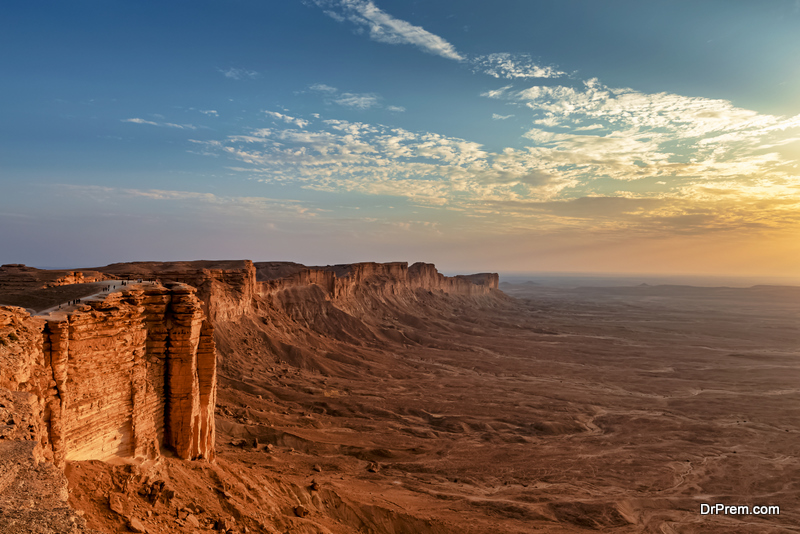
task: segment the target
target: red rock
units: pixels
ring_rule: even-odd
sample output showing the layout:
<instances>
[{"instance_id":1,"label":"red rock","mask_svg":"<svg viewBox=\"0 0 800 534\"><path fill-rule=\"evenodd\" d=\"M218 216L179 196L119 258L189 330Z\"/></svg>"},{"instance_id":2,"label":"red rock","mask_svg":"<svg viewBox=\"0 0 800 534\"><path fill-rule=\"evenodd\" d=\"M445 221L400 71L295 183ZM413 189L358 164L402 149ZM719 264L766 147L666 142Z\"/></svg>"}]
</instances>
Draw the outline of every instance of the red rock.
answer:
<instances>
[{"instance_id":1,"label":"red rock","mask_svg":"<svg viewBox=\"0 0 800 534\"><path fill-rule=\"evenodd\" d=\"M302 518L307 516L309 512L304 506L300 505L299 505L294 508L294 512L297 516Z\"/></svg>"},{"instance_id":2,"label":"red rock","mask_svg":"<svg viewBox=\"0 0 800 534\"><path fill-rule=\"evenodd\" d=\"M128 523L128 527L130 531L137 533L145 533L146 531L145 527L139 519L135 518L131 518Z\"/></svg>"},{"instance_id":3,"label":"red rock","mask_svg":"<svg viewBox=\"0 0 800 534\"><path fill-rule=\"evenodd\" d=\"M190 514L186 517L186 521L188 525L194 528L198 528L200 527L200 523L196 516L192 514Z\"/></svg>"},{"instance_id":4,"label":"red rock","mask_svg":"<svg viewBox=\"0 0 800 534\"><path fill-rule=\"evenodd\" d=\"M101 301L92 301L61 319L45 321L29 317L22 309L0 308L0 323L11 326L22 335L2 365L0 387L15 390L23 384L35 395L41 414L49 408L50 420L33 423L37 439L43 446L41 454L63 468L64 462L119 457L156 458L162 446L170 446L180 458L214 460L215 424L213 414L216 397L216 352L211 324L205 317L193 288L179 283L168 288L157 286L111 294Z\"/></svg>"},{"instance_id":5,"label":"red rock","mask_svg":"<svg viewBox=\"0 0 800 534\"><path fill-rule=\"evenodd\" d=\"M125 497L118 493L111 493L109 496L109 508L116 513L121 515L125 515Z\"/></svg>"}]
</instances>

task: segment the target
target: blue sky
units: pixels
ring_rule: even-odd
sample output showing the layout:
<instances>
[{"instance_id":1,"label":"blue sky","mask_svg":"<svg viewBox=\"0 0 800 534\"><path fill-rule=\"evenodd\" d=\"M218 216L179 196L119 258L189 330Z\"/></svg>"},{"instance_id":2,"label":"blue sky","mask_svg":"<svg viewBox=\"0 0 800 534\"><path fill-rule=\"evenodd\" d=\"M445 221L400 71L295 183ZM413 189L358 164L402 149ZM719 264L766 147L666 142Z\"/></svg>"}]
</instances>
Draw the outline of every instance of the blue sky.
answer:
<instances>
[{"instance_id":1,"label":"blue sky","mask_svg":"<svg viewBox=\"0 0 800 534\"><path fill-rule=\"evenodd\" d=\"M3 7L0 19L0 184L0 261L47 265L91 266L115 261L222 258L332 263L356 261L429 260L448 270L793 275L800 258L800 3L796 1L615 2L264 0L175 2L29 2Z\"/></svg>"}]
</instances>

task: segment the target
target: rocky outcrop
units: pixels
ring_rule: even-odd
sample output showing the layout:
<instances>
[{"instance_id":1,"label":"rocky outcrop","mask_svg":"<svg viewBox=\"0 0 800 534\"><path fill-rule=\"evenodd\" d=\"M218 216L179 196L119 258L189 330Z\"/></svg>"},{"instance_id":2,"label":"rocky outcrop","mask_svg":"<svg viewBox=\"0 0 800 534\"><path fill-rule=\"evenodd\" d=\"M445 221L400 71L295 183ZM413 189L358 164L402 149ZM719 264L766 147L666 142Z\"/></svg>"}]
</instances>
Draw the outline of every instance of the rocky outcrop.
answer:
<instances>
[{"instance_id":1,"label":"rocky outcrop","mask_svg":"<svg viewBox=\"0 0 800 534\"><path fill-rule=\"evenodd\" d=\"M230 261L159 262L138 262L114 264L96 269L108 275L123 279L151 279L163 282L179 282L194 287L201 302L204 313L211 322L236 319L249 311L256 286L256 269L250 260Z\"/></svg>"},{"instance_id":2,"label":"rocky outcrop","mask_svg":"<svg viewBox=\"0 0 800 534\"><path fill-rule=\"evenodd\" d=\"M154 284L113 293L103 299L88 302L72 312L44 320L30 317L20 308L0 308L0 328L10 331L3 339L0 386L8 390L28 392L35 401L39 430L34 437L41 445L41 455L61 466L67 461L124 457L155 458L165 445L185 459L214 459L214 411L216 384L216 354L211 323L207 319L193 287L173 282L166 287Z\"/></svg>"},{"instance_id":3,"label":"rocky outcrop","mask_svg":"<svg viewBox=\"0 0 800 534\"><path fill-rule=\"evenodd\" d=\"M42 348L43 344L42 331L45 321L35 318L31 318L25 310L14 307L0 308L0 393L5 394L7 399L16 399L0 401L0 440L29 440L37 446L31 450L37 460L52 459L47 421L49 400L55 393L52 375L46 367ZM25 410L18 410L16 416L12 406L25 406Z\"/></svg>"},{"instance_id":4,"label":"rocky outcrop","mask_svg":"<svg viewBox=\"0 0 800 534\"><path fill-rule=\"evenodd\" d=\"M76 284L88 283L110 279L111 278L97 272L89 272L85 273L80 271L66 271L64 275L46 283L44 287L53 287Z\"/></svg>"},{"instance_id":5,"label":"rocky outcrop","mask_svg":"<svg viewBox=\"0 0 800 534\"><path fill-rule=\"evenodd\" d=\"M49 460L53 459L49 428L49 400L56 396L52 376L45 365L42 330L44 326L44 320L30 317L22 308L0 308L0 532L11 534L31 532L87 533L84 519L69 506L67 481L62 471Z\"/></svg>"},{"instance_id":6,"label":"rocky outcrop","mask_svg":"<svg viewBox=\"0 0 800 534\"><path fill-rule=\"evenodd\" d=\"M182 284L172 289L173 299L170 308L171 315L168 336L168 362L166 391L169 409L166 420L166 441L181 458L213 458L214 444L214 415L216 388L216 361L212 325L205 318L199 302L194 296L194 288Z\"/></svg>"},{"instance_id":7,"label":"rocky outcrop","mask_svg":"<svg viewBox=\"0 0 800 534\"><path fill-rule=\"evenodd\" d=\"M362 263L317 267L304 267L291 263L255 263L258 274L276 273L284 276L258 282L258 294L265 295L295 287L307 286L313 284L321 287L332 300L346 299L355 295L358 291L368 287L373 291L389 295L395 295L404 290L415 290L419 289L457 295L487 295L498 288L499 276L495 273L485 273L463 276L448 277L441 274L433 264L417 263L410 266L405 262L381 263Z\"/></svg>"},{"instance_id":8,"label":"rocky outcrop","mask_svg":"<svg viewBox=\"0 0 800 534\"><path fill-rule=\"evenodd\" d=\"M94 270L75 271L71 270L53 270L39 269L21 264L5 264L0 267L0 294L14 294L37 289L92 282L114 278Z\"/></svg>"},{"instance_id":9,"label":"rocky outcrop","mask_svg":"<svg viewBox=\"0 0 800 534\"><path fill-rule=\"evenodd\" d=\"M39 423L41 416L36 396L28 392L0 389L0 472L0 532L5 534L44 533L87 534L94 531L87 530L84 518L68 505L68 481L63 472L51 462L41 460L41 448L34 429Z\"/></svg>"}]
</instances>

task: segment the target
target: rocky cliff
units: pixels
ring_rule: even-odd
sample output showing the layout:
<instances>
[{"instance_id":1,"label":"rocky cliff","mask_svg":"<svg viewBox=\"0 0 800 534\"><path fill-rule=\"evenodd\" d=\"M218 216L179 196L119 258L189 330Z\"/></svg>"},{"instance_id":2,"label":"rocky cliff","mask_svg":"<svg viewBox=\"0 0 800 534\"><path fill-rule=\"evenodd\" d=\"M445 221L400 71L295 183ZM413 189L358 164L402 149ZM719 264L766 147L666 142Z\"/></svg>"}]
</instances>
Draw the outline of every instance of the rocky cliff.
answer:
<instances>
[{"instance_id":1,"label":"rocky cliff","mask_svg":"<svg viewBox=\"0 0 800 534\"><path fill-rule=\"evenodd\" d=\"M5 264L0 267L0 293L22 293L37 289L94 282L108 279L109 277L95 270L76 271L72 270L50 270L40 269L20 264Z\"/></svg>"},{"instance_id":2,"label":"rocky cliff","mask_svg":"<svg viewBox=\"0 0 800 534\"><path fill-rule=\"evenodd\" d=\"M113 461L120 458L153 459L169 448L179 459L215 459L217 372L223 370L228 381L270 372L270 366L282 361L304 368L351 373L357 368L369 373L395 365L393 357L364 364L352 348L369 345L431 343L413 327L426 312L451 316L479 301L489 303L502 299L496 274L445 277L430 264L374 263L312 267L287 262L255 263L246 260L225 262L128 263L88 270L103 278L141 280L36 318L22 308L0 306L0 452L3 458L20 458L19 468L0 469L0 531L21 532L28 526L45 522L58 532L84 532L81 520L66 504L66 482L57 467L81 465L86 460ZM58 285L69 275L43 276L26 268L12 267L33 290L40 306L24 305L39 310L51 305L77 287ZM48 504L57 515L45 518L23 511L16 531L7 526L17 499L8 493L30 485L33 476L49 480L29 501ZM104 287L81 284L80 298ZM34 302L29 294L9 293L25 302ZM217 346L226 359L218 366ZM9 297L0 290L0 304Z\"/></svg>"},{"instance_id":3,"label":"rocky cliff","mask_svg":"<svg viewBox=\"0 0 800 534\"><path fill-rule=\"evenodd\" d=\"M230 320L240 316L250 309L256 286L256 269L250 260L231 261L156 262L120 263L94 269L104 274L122 279L148 279L183 283L195 288L205 314L212 323L218 320Z\"/></svg>"},{"instance_id":4,"label":"rocky cliff","mask_svg":"<svg viewBox=\"0 0 800 534\"><path fill-rule=\"evenodd\" d=\"M473 275L449 277L442 275L433 264L417 263L410 266L406 262L378 263L360 263L318 267L306 267L301 265L274 262L255 264L259 279L258 289L260 294L268 294L294 287L314 284L322 288L330 299L337 300L347 299L368 288L374 292L395 295L404 290L420 289L458 295L487 295L498 288L499 276L495 273L484 273Z\"/></svg>"},{"instance_id":5,"label":"rocky cliff","mask_svg":"<svg viewBox=\"0 0 800 534\"><path fill-rule=\"evenodd\" d=\"M492 295L498 288L497 274L445 277L430 263L367 263L314 267L285 262L256 263L246 260L219 262L144 262L117 264L90 270L92 276L145 281L99 298L90 299L70 310L35 319L19 308L0 308L0 326L8 333L0 339L0 388L30 394L35 410L31 438L39 443L37 454L63 466L66 461L123 457L154 458L164 445L172 449L181 459L214 458L214 413L217 370L213 324L233 324L245 317L261 317L260 322L274 324L286 322L316 324L321 333L379 339L386 336L386 329L369 322L379 300L386 305L382 313L401 313L400 308L420 301L422 295L445 294L470 297ZM6 274L16 272L24 283L30 284L35 270L17 264L5 267ZM53 276L44 276L45 283L54 283Z\"/></svg>"},{"instance_id":6,"label":"rocky cliff","mask_svg":"<svg viewBox=\"0 0 800 534\"><path fill-rule=\"evenodd\" d=\"M88 301L66 312L35 319L19 308L0 308L0 324L6 333L0 351L3 361L0 388L28 394L35 409L33 437L39 444L37 454L62 466L68 461L93 459L106 460L116 457L155 458L165 444L183 459L214 458L214 409L216 386L216 356L211 323L207 320L193 287L173 282L166 287L156 284L145 285Z\"/></svg>"}]
</instances>

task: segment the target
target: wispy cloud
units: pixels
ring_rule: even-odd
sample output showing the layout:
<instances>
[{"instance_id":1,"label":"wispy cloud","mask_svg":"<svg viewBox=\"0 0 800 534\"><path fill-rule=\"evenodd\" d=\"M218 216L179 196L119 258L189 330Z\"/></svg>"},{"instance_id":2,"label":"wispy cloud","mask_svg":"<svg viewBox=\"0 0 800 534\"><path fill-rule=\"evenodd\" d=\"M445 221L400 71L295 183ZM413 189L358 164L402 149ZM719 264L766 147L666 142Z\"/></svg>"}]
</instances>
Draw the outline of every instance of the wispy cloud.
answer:
<instances>
[{"instance_id":1,"label":"wispy cloud","mask_svg":"<svg viewBox=\"0 0 800 534\"><path fill-rule=\"evenodd\" d=\"M269 117L282 121L286 123L294 124L299 127L303 128L308 125L308 121L304 119L297 118L277 112L274 112L266 110L262 112Z\"/></svg>"},{"instance_id":2,"label":"wispy cloud","mask_svg":"<svg viewBox=\"0 0 800 534\"><path fill-rule=\"evenodd\" d=\"M146 124L156 126L160 126L160 124L156 122L152 121L145 120L140 118L131 118L129 119L123 119L122 122L127 122L139 124Z\"/></svg>"},{"instance_id":3,"label":"wispy cloud","mask_svg":"<svg viewBox=\"0 0 800 534\"><path fill-rule=\"evenodd\" d=\"M196 130L198 127L191 124L179 124L167 122L159 122L151 121L139 118L131 118L129 119L122 119L122 122L126 122L138 124L150 125L160 127L164 127L180 129Z\"/></svg>"},{"instance_id":4,"label":"wispy cloud","mask_svg":"<svg viewBox=\"0 0 800 534\"><path fill-rule=\"evenodd\" d=\"M391 44L407 44L415 46L424 52L440 56L444 58L471 64L475 72L481 72L497 78L515 79L536 78L557 78L567 74L555 67L541 64L533 60L532 56L525 54L495 53L470 57L457 51L455 47L445 39L409 22L393 17L376 6L372 0L310 0L323 9L324 13L339 22L350 22L355 24L358 32L367 32L371 40Z\"/></svg>"},{"instance_id":5,"label":"wispy cloud","mask_svg":"<svg viewBox=\"0 0 800 534\"><path fill-rule=\"evenodd\" d=\"M371 39L380 42L391 44L407 44L415 46L425 52L446 58L461 61L465 59L451 44L442 38L406 21L395 18L380 9L370 0L313 0L315 4L325 9L325 13L340 22L349 21L356 25L361 31L367 31Z\"/></svg>"},{"instance_id":6,"label":"wispy cloud","mask_svg":"<svg viewBox=\"0 0 800 534\"><path fill-rule=\"evenodd\" d=\"M499 99L504 97L513 86L511 85L507 85L497 89L486 91L479 96L490 98Z\"/></svg>"},{"instance_id":7,"label":"wispy cloud","mask_svg":"<svg viewBox=\"0 0 800 534\"><path fill-rule=\"evenodd\" d=\"M327 93L334 93L339 92L337 88L321 83L317 83L310 86L309 87L310 90L315 91Z\"/></svg>"},{"instance_id":8,"label":"wispy cloud","mask_svg":"<svg viewBox=\"0 0 800 534\"><path fill-rule=\"evenodd\" d=\"M320 83L310 85L308 89L323 96L326 103L333 104L353 109L364 110L385 107L381 104L382 99L379 95L372 93L341 92L335 87ZM384 108L392 112L402 112L406 111L403 106L389 105Z\"/></svg>"},{"instance_id":9,"label":"wispy cloud","mask_svg":"<svg viewBox=\"0 0 800 534\"><path fill-rule=\"evenodd\" d=\"M523 134L525 146L489 151L480 143L430 132L416 132L375 124L332 119L310 121L275 112L267 113L276 120L276 127L256 129L215 141L198 141L208 153L228 157L238 163L231 168L267 183L295 183L306 189L404 197L419 205L433 205L481 216L512 221L518 227L578 227L591 217L598 218L598 229L640 224L641 231L701 232L711 229L754 227L767 228L772 224L754 222L771 217L782 224L800 224L800 216L792 216L790 210L800 210L800 181L795 160L763 147L789 138L800 124L797 118L781 118L737 108L725 101L681 97L669 94L646 94L627 89L611 89L591 80L579 87L530 87L520 90L507 87L485 93L531 113L531 120L540 122ZM511 117L494 114L497 121ZM646 185L634 186L635 181L646 181ZM611 190L609 183L620 184Z\"/></svg>"},{"instance_id":10,"label":"wispy cloud","mask_svg":"<svg viewBox=\"0 0 800 534\"><path fill-rule=\"evenodd\" d=\"M201 113L205 114L205 115L217 117L219 115L217 111L215 110L197 110Z\"/></svg>"},{"instance_id":11,"label":"wispy cloud","mask_svg":"<svg viewBox=\"0 0 800 534\"><path fill-rule=\"evenodd\" d=\"M492 118L494 120L506 120L511 118L515 116L514 114L506 115L500 115L496 113L493 113Z\"/></svg>"},{"instance_id":12,"label":"wispy cloud","mask_svg":"<svg viewBox=\"0 0 800 534\"><path fill-rule=\"evenodd\" d=\"M259 214L280 217L281 215L309 217L315 217L324 211L305 201L255 196L223 196L206 192L175 190L122 188L92 185L56 184L58 189L68 194L79 195L83 198L89 198L97 202L106 202L110 200L135 199L174 203L181 203L187 207L193 206L203 210L211 209L235 215L250 215Z\"/></svg>"},{"instance_id":13,"label":"wispy cloud","mask_svg":"<svg viewBox=\"0 0 800 534\"><path fill-rule=\"evenodd\" d=\"M259 72L255 71L249 70L241 68L231 67L227 69L218 69L219 72L223 74L227 78L236 80L249 79L255 79L261 76Z\"/></svg>"},{"instance_id":14,"label":"wispy cloud","mask_svg":"<svg viewBox=\"0 0 800 534\"><path fill-rule=\"evenodd\" d=\"M521 54L497 53L476 57L471 60L474 66L474 70L483 72L497 78L515 79L520 78L557 78L567 74L551 66L543 66L534 61L529 55Z\"/></svg>"},{"instance_id":15,"label":"wispy cloud","mask_svg":"<svg viewBox=\"0 0 800 534\"><path fill-rule=\"evenodd\" d=\"M378 106L379 103L377 95L373 94L341 93L333 101L338 104L344 106L363 110Z\"/></svg>"}]
</instances>

